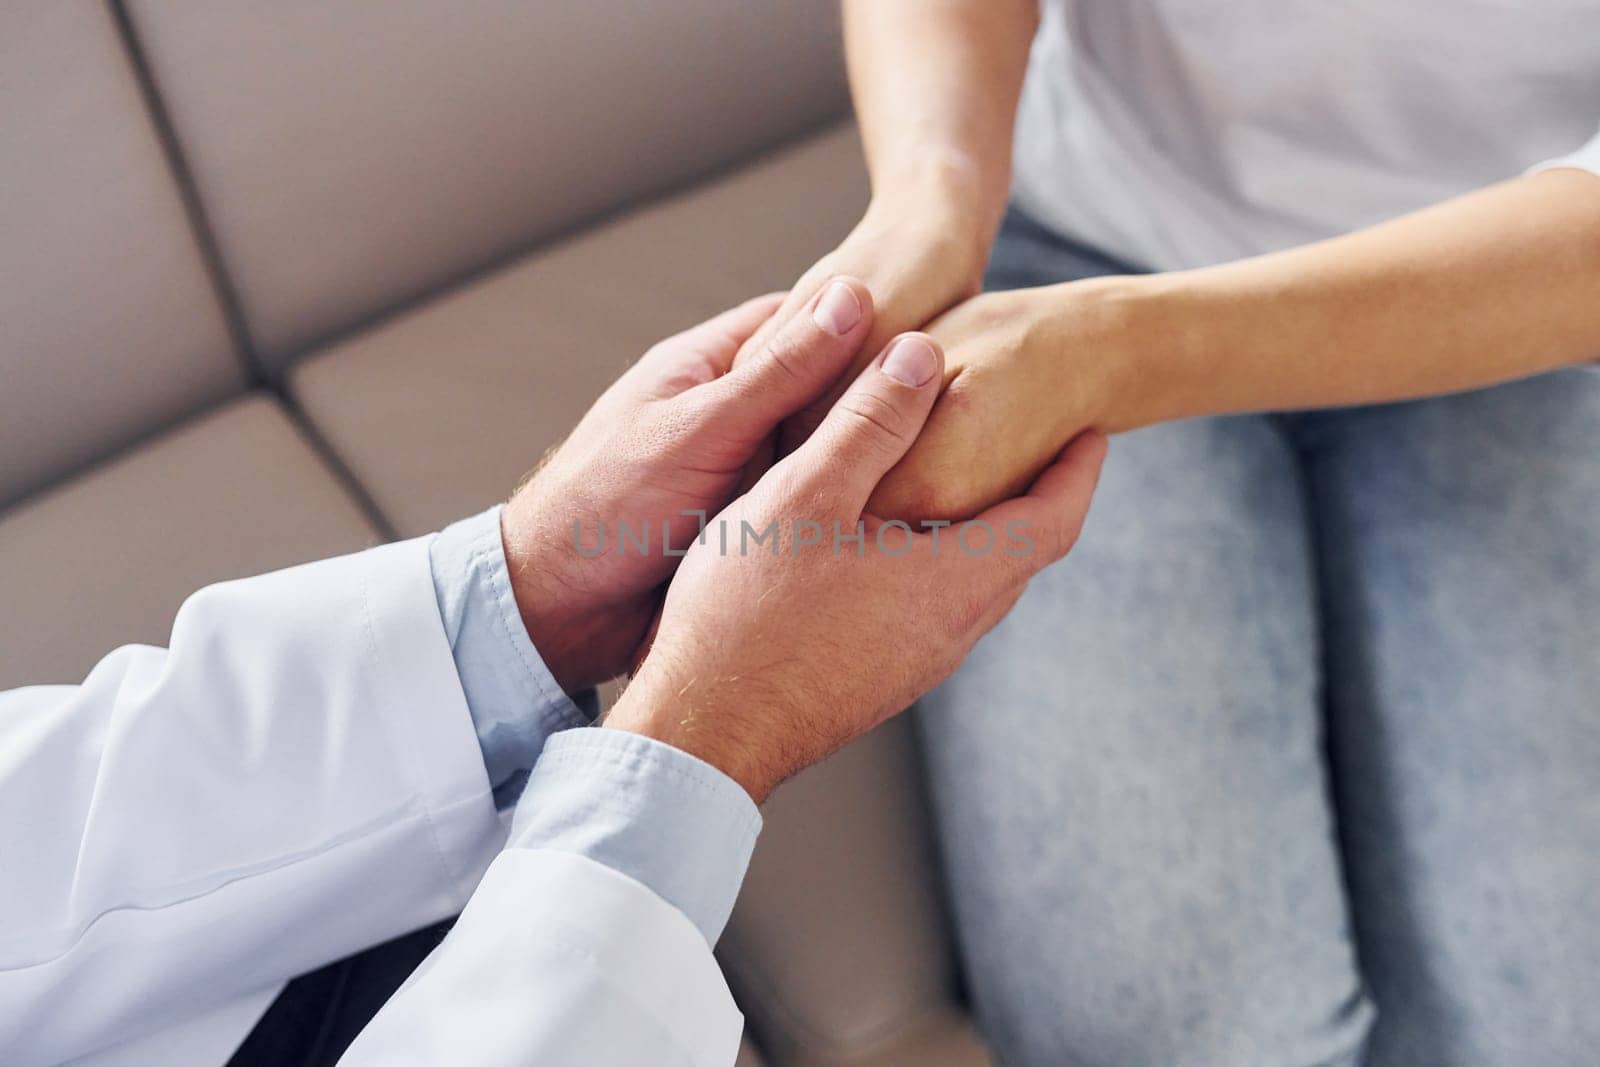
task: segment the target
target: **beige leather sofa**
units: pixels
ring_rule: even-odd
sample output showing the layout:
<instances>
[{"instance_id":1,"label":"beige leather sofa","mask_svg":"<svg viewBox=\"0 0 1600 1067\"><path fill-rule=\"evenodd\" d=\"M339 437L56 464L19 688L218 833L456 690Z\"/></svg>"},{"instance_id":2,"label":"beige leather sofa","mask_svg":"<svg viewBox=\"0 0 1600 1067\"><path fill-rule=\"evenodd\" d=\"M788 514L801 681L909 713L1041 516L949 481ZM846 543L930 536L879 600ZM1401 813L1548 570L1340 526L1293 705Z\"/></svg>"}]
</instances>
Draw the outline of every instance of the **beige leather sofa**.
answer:
<instances>
[{"instance_id":1,"label":"beige leather sofa","mask_svg":"<svg viewBox=\"0 0 1600 1067\"><path fill-rule=\"evenodd\" d=\"M0 687L76 679L107 649L130 640L162 642L181 598L203 584L429 531L500 498L626 363L654 340L760 291L781 288L844 233L865 201L865 181L843 87L833 0L388 0L384 5L346 2L20 0L0 7ZM911 730L901 721L780 790L721 955L749 1020L747 1060L777 1064L978 1064L986 1058L957 1004L951 943L942 915Z\"/></svg>"}]
</instances>

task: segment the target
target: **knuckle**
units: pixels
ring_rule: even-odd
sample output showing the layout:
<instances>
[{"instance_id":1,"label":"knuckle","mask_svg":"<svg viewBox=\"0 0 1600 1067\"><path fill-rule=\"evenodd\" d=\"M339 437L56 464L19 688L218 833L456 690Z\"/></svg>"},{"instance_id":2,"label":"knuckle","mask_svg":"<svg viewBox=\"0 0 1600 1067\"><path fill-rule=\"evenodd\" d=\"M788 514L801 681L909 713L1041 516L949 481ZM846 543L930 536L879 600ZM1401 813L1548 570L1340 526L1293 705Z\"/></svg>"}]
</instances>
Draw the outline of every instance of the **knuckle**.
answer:
<instances>
[{"instance_id":1,"label":"knuckle","mask_svg":"<svg viewBox=\"0 0 1600 1067\"><path fill-rule=\"evenodd\" d=\"M957 368L940 394L931 420L950 450L981 446L991 443L1006 412L1004 404L996 402L999 391L995 386L996 375L991 368L968 364Z\"/></svg>"},{"instance_id":2,"label":"knuckle","mask_svg":"<svg viewBox=\"0 0 1600 1067\"><path fill-rule=\"evenodd\" d=\"M912 422L906 413L892 401L878 393L868 390L856 390L846 394L836 407L847 424L847 432L853 436L882 439L886 442L909 446L915 437Z\"/></svg>"},{"instance_id":3,"label":"knuckle","mask_svg":"<svg viewBox=\"0 0 1600 1067\"><path fill-rule=\"evenodd\" d=\"M775 376L788 383L798 383L806 380L810 351L804 326L792 324L789 328L779 330L767 345L761 359L757 361L767 375Z\"/></svg>"}]
</instances>

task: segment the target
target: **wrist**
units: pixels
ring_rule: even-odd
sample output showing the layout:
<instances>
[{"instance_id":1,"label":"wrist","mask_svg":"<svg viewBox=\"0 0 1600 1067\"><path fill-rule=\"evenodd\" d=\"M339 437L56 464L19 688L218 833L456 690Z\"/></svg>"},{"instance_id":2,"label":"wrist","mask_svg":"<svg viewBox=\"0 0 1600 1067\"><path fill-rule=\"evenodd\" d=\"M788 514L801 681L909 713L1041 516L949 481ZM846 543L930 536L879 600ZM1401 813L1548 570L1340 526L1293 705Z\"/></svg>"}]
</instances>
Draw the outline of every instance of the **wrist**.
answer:
<instances>
[{"instance_id":1,"label":"wrist","mask_svg":"<svg viewBox=\"0 0 1600 1067\"><path fill-rule=\"evenodd\" d=\"M1060 371L1072 380L1064 385L1085 392L1086 424L1105 433L1118 433L1163 421L1199 414L1195 371L1206 345L1202 331L1203 319L1193 309L1193 296L1179 274L1101 276L1034 291L1042 307L1038 332Z\"/></svg>"},{"instance_id":2,"label":"wrist","mask_svg":"<svg viewBox=\"0 0 1600 1067\"><path fill-rule=\"evenodd\" d=\"M1007 188L1003 182L995 192L992 179L985 179L972 164L953 153L947 159L906 171L873 177L873 194L858 229L867 233L898 232L914 235L920 245L938 247L941 255L952 258L971 279L976 292L1005 209Z\"/></svg>"},{"instance_id":3,"label":"wrist","mask_svg":"<svg viewBox=\"0 0 1600 1067\"><path fill-rule=\"evenodd\" d=\"M903 203L910 199L938 199L968 209L980 207L994 182L983 162L974 155L948 143L948 135L927 133L914 137L909 130L902 143L883 153L868 152L869 176L874 200L886 203Z\"/></svg>"},{"instance_id":4,"label":"wrist","mask_svg":"<svg viewBox=\"0 0 1600 1067\"><path fill-rule=\"evenodd\" d=\"M707 763L737 783L758 804L762 803L783 777L768 766L749 727L763 717L743 711L738 717L715 714L699 680L683 684L655 684L648 661L600 723L603 728L630 732L665 744Z\"/></svg>"},{"instance_id":5,"label":"wrist","mask_svg":"<svg viewBox=\"0 0 1600 1067\"><path fill-rule=\"evenodd\" d=\"M1128 277L1121 305L1122 319L1134 353L1129 359L1122 398L1123 424L1116 429L1129 429L1164 421L1226 413L1237 410L1242 397L1231 395L1236 389L1218 358L1247 341L1249 334L1228 339L1239 297L1225 295L1211 284L1212 271L1201 270ZM1240 320L1251 333L1268 325L1258 319L1250 326L1254 313Z\"/></svg>"},{"instance_id":6,"label":"wrist","mask_svg":"<svg viewBox=\"0 0 1600 1067\"><path fill-rule=\"evenodd\" d=\"M613 651L621 636L583 592L582 576L572 572L567 548L539 513L529 514L519 498L501 510L501 537L512 593L527 635L562 690L570 694L596 685L620 674L627 664Z\"/></svg>"}]
</instances>

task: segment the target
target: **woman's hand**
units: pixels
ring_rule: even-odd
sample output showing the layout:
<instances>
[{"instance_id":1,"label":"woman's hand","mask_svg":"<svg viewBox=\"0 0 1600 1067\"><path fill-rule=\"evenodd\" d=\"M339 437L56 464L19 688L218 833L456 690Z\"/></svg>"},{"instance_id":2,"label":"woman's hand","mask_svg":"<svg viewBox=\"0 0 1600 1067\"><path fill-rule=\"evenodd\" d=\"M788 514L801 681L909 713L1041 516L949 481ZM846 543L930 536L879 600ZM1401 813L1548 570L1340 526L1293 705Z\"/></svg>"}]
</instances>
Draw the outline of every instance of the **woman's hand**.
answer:
<instances>
[{"instance_id":1,"label":"woman's hand","mask_svg":"<svg viewBox=\"0 0 1600 1067\"><path fill-rule=\"evenodd\" d=\"M807 438L861 367L877 355L894 335L919 328L979 291L993 226L963 206L959 197L930 192L924 196L876 199L855 228L840 245L803 274L772 318L741 350L736 365L763 347L794 313L808 302L828 279L841 274L860 279L871 293L877 313L874 326L850 371L840 377L838 384L784 424L783 451L790 451Z\"/></svg>"},{"instance_id":2,"label":"woman's hand","mask_svg":"<svg viewBox=\"0 0 1600 1067\"><path fill-rule=\"evenodd\" d=\"M924 430L904 459L880 483L870 503L874 513L911 522L966 519L1026 488L1069 442L1089 428L1109 432L1129 428L1129 414L1120 398L1129 395L1136 344L1125 297L1135 279L1100 278L1041 288L985 293L958 305L927 328L946 351L946 386Z\"/></svg>"}]
</instances>

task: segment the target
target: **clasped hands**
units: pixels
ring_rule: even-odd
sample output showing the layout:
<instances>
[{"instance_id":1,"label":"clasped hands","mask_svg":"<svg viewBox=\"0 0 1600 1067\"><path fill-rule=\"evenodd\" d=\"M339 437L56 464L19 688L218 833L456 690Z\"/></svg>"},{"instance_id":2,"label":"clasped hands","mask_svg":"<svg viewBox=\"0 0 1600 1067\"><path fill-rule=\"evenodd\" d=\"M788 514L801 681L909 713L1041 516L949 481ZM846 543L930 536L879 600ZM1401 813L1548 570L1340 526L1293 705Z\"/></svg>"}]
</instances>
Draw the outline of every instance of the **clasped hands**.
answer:
<instances>
[{"instance_id":1,"label":"clasped hands","mask_svg":"<svg viewBox=\"0 0 1600 1067\"><path fill-rule=\"evenodd\" d=\"M760 297L653 347L600 398L568 438L512 497L502 514L502 535L516 599L530 636L562 686L573 691L635 668L633 680L603 723L672 744L722 769L759 801L779 782L896 713L953 671L973 644L1009 610L1031 576L1071 548L1085 516L1106 446L1098 433L1080 435L1019 492L975 514L992 531L1024 530L1024 544L969 552L932 532L895 527L877 502L884 477L916 449L947 375L940 344L925 334L904 334L872 349L877 333L872 294L862 282L841 276L824 280L806 297ZM654 537L642 546L611 537L600 552L580 551L580 541L625 524ZM774 433L784 424L792 449L751 479ZM777 530L776 540L749 551L737 541L743 528ZM814 428L800 440L792 417L815 411ZM702 515L709 529L734 530L735 545L702 534Z\"/></svg>"},{"instance_id":2,"label":"clasped hands","mask_svg":"<svg viewBox=\"0 0 1600 1067\"><path fill-rule=\"evenodd\" d=\"M878 317L863 349L863 360L899 331L924 329L946 352L945 388L926 426L902 462L887 475L871 499L875 513L912 520L963 519L1025 489L1066 445L1084 431L1120 432L1167 416L1169 376L1143 372L1140 362L1170 342L1169 330L1142 298L1161 280L1156 276L1106 276L1029 289L979 293L994 227L978 220L985 214L957 197L904 190L875 200L847 239L800 277L780 308L738 355L741 363L830 278L841 273L862 279L878 300ZM783 447L792 447L810 433L842 390L848 375L784 425Z\"/></svg>"}]
</instances>

